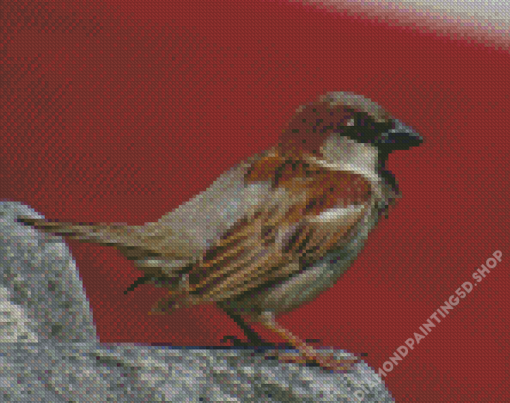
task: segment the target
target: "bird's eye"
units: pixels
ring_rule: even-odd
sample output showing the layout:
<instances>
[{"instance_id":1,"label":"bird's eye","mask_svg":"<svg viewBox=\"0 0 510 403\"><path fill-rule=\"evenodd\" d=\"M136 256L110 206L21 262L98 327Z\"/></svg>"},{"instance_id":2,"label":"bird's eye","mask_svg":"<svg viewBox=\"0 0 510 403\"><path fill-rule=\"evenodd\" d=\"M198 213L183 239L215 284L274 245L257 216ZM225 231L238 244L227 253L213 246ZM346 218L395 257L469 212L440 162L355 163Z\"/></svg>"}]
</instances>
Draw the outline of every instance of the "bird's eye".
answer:
<instances>
[{"instance_id":1,"label":"bird's eye","mask_svg":"<svg viewBox=\"0 0 510 403\"><path fill-rule=\"evenodd\" d=\"M371 117L364 113L355 113L353 117L347 121L344 125L345 134L355 140L363 142L370 142L377 136L378 130L377 124Z\"/></svg>"}]
</instances>

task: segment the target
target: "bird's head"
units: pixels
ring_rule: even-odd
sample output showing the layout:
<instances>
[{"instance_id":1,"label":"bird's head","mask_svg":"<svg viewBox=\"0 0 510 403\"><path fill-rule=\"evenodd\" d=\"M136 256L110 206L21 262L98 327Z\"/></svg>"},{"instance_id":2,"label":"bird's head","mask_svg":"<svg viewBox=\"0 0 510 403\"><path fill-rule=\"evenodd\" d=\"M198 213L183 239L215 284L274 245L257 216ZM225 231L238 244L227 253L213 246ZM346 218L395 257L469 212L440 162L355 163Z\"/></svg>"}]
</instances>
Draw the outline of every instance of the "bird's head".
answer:
<instances>
[{"instance_id":1,"label":"bird's head","mask_svg":"<svg viewBox=\"0 0 510 403\"><path fill-rule=\"evenodd\" d=\"M378 104L363 96L348 92L331 92L318 98L315 102L299 107L281 136L281 147L286 148L296 148L332 163L339 161L346 163L363 163L363 159L384 161L389 153L395 150L405 150L423 143L423 139L409 127L393 117Z\"/></svg>"}]
</instances>

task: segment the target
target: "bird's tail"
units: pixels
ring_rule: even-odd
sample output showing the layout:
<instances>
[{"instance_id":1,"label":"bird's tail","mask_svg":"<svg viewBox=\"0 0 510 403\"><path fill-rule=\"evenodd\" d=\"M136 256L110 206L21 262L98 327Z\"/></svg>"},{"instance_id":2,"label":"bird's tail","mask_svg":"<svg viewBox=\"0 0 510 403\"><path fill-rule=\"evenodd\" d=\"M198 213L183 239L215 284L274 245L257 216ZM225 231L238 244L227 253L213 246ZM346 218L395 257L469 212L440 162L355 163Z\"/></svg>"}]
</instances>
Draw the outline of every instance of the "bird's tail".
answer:
<instances>
[{"instance_id":1,"label":"bird's tail","mask_svg":"<svg viewBox=\"0 0 510 403\"><path fill-rule=\"evenodd\" d=\"M120 224L106 224L55 222L23 216L19 216L17 221L35 228L42 231L86 242L98 243L99 244L113 246L121 244L128 246L138 244L136 231L136 227Z\"/></svg>"},{"instance_id":2,"label":"bird's tail","mask_svg":"<svg viewBox=\"0 0 510 403\"><path fill-rule=\"evenodd\" d=\"M184 258L184 251L166 244L164 250L149 236L144 233L141 226L131 226L126 224L80 223L56 222L24 216L18 216L17 221L45 232L63 236L85 242L96 243L101 245L114 246L129 259L135 260L160 257L174 259ZM190 258L186 253L185 258Z\"/></svg>"}]
</instances>

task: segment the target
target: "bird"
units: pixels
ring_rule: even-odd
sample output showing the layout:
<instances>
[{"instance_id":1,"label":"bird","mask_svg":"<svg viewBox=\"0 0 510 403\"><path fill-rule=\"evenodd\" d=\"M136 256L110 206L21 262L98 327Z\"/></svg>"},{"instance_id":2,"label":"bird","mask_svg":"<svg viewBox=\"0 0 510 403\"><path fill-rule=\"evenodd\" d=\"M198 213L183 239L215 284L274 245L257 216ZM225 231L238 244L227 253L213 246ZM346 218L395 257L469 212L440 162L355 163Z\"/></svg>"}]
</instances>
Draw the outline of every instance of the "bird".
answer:
<instances>
[{"instance_id":1,"label":"bird","mask_svg":"<svg viewBox=\"0 0 510 403\"><path fill-rule=\"evenodd\" d=\"M275 145L248 158L224 172L205 190L155 221L138 226L110 223L70 223L20 216L18 221L43 231L82 241L115 247L144 274L127 289L126 293L145 283L167 288L168 293L155 304L149 314L170 314L178 309L203 304L214 303L233 319L243 331L252 346L264 345L264 340L252 329L255 323L281 336L298 354L275 353L282 361L319 366L326 371L346 372L357 360L340 359L322 353L278 323L275 316L291 311L316 298L324 291L332 287L359 255L370 232L401 196L395 176L385 167L389 154L397 150L407 150L422 144L423 138L368 97L354 92L328 92L298 108L282 131Z\"/></svg>"}]
</instances>

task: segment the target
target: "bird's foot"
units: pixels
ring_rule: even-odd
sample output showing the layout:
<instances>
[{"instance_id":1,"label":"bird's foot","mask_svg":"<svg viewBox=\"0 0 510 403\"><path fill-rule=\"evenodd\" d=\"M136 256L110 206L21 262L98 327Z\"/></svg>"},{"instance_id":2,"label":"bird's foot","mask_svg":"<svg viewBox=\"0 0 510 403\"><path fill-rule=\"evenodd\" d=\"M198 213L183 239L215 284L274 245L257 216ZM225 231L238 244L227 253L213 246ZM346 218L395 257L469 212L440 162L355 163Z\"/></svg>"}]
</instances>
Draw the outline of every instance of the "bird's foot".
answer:
<instances>
[{"instance_id":1,"label":"bird's foot","mask_svg":"<svg viewBox=\"0 0 510 403\"><path fill-rule=\"evenodd\" d=\"M299 353L290 353L277 351L274 355L273 353L269 356L275 356L281 363L290 363L303 364L313 366L318 366L328 371L332 371L335 373L344 373L350 371L359 360L356 358L348 358L338 359L332 354L323 354L316 352L312 355L309 354L305 355Z\"/></svg>"}]
</instances>

